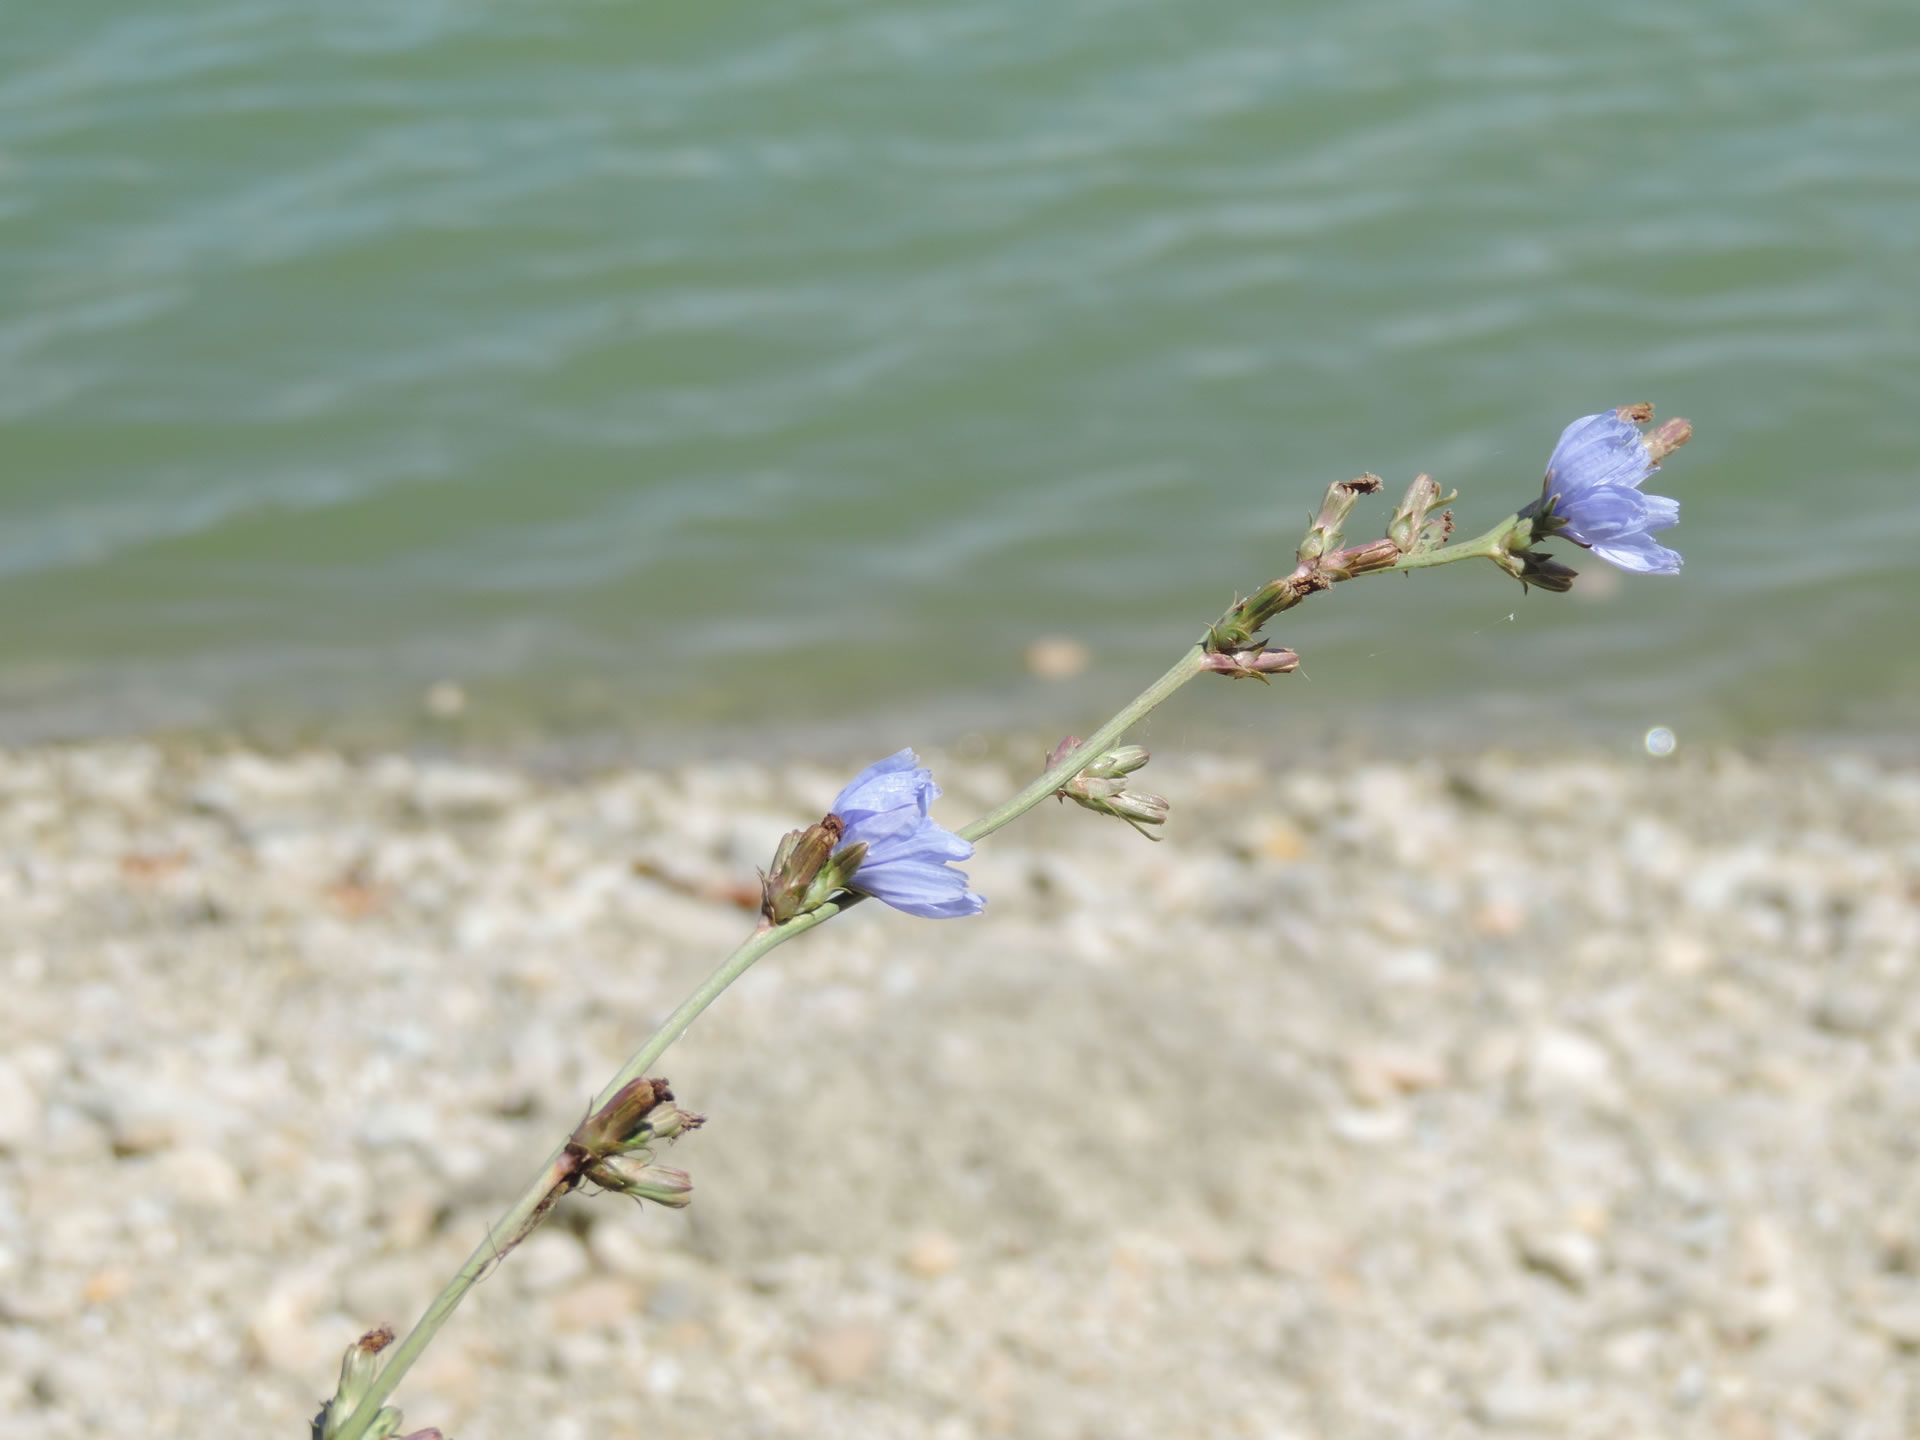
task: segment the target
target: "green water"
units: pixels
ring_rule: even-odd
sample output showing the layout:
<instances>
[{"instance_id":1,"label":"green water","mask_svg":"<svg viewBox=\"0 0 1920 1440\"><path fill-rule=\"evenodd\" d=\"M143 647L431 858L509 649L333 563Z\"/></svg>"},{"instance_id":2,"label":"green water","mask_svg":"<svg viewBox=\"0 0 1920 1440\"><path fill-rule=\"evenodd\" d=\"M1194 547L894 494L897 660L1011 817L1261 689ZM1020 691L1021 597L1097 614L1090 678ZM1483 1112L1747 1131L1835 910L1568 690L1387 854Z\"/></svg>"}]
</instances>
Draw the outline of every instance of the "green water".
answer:
<instances>
[{"instance_id":1,"label":"green water","mask_svg":"<svg viewBox=\"0 0 1920 1440\"><path fill-rule=\"evenodd\" d=\"M658 748L794 743L833 730L887 747L1003 725L1091 724L1242 589L1279 570L1323 484L1371 468L1397 486L1422 467L1463 489L1462 524L1481 524L1525 501L1565 420L1637 398L1695 419L1699 437L1650 487L1682 498L1686 574L1528 597L1489 570L1366 581L1317 599L1279 629L1308 670L1268 692L1217 684L1183 702L1173 734L1228 740L1328 734L1633 741L1654 723L1691 738L1904 737L1920 720L1920 498L1920 10L1902 3L1263 3L983 0L943 3L339 3L9 4L0 56L0 737L211 726L362 736L612 735ZM1093 656L1077 681L1030 678L1021 653L1040 634L1074 636ZM469 703L455 722L423 721L423 690L456 681Z\"/></svg>"}]
</instances>

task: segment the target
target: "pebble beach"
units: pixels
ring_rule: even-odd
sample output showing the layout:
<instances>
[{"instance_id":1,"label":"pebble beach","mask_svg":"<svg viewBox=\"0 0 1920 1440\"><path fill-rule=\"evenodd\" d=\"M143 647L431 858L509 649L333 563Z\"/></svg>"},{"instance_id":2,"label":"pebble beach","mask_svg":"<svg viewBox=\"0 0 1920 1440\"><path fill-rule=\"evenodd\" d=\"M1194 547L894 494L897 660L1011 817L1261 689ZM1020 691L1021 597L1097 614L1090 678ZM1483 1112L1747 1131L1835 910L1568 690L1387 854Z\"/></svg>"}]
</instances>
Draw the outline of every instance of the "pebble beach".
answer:
<instances>
[{"instance_id":1,"label":"pebble beach","mask_svg":"<svg viewBox=\"0 0 1920 1440\"><path fill-rule=\"evenodd\" d=\"M709 1124L661 1157L695 1177L684 1213L580 1195L481 1285L398 1393L409 1422L461 1440L1249 1437L1908 1437L1920 1419L1920 768L1856 754L1684 752L1669 759L1475 757L1281 770L1226 756L1157 759L1145 777L1175 803L1164 844L1072 807L1046 806L983 845L968 870L990 907L979 920L921 923L868 904L773 954L705 1016L659 1068ZM784 830L817 817L854 767L705 765L560 778L501 761L110 744L0 751L0 1431L7 1437L303 1436L349 1340L380 1321L404 1328L644 1035L754 923L736 900ZM996 803L1026 778L995 762L932 756L950 826Z\"/></svg>"}]
</instances>

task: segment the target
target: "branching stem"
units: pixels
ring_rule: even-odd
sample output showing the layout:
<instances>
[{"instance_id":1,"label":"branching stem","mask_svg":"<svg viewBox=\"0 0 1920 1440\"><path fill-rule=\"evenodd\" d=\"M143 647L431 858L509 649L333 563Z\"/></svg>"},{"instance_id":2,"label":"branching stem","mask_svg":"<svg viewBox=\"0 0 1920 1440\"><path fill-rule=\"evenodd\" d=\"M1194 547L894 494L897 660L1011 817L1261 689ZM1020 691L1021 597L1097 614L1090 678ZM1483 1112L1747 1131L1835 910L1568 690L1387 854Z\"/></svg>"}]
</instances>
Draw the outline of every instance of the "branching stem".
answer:
<instances>
[{"instance_id":1,"label":"branching stem","mask_svg":"<svg viewBox=\"0 0 1920 1440\"><path fill-rule=\"evenodd\" d=\"M563 1146L550 1156L534 1179L497 1221L407 1334L385 1357L385 1364L352 1414L334 1431L333 1440L360 1440L396 1387L474 1285L551 1210L556 1190L572 1181ZM959 835L974 842L986 838L1055 793L1112 746L1135 724L1206 668L1203 642L1190 646L1172 666L1061 761L1000 806L960 828ZM596 1110L630 1081L643 1075L709 1006L764 955L859 903L864 897L852 894L777 926L763 926L736 948L627 1061L593 1100ZM1394 567L1371 573L1419 569L1487 555L1493 542L1512 524L1511 518L1482 537L1427 553L1405 556Z\"/></svg>"}]
</instances>

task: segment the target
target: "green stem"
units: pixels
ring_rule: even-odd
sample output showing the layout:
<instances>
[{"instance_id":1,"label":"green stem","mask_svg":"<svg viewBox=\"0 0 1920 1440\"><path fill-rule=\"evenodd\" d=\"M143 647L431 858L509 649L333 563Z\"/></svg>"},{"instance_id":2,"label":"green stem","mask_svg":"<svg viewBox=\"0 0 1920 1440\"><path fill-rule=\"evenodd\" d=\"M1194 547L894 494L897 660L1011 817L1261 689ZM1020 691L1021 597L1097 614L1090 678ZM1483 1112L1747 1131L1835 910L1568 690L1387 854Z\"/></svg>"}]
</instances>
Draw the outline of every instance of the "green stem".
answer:
<instances>
[{"instance_id":1,"label":"green stem","mask_svg":"<svg viewBox=\"0 0 1920 1440\"><path fill-rule=\"evenodd\" d=\"M569 1176L564 1145L550 1156L539 1173L498 1220L404 1338L389 1353L380 1372L352 1414L335 1433L334 1440L361 1440L374 1417L459 1304L490 1268L534 1223L556 1188ZM781 926L761 928L734 950L649 1038L595 1097L593 1108L606 1104L621 1087L644 1074L714 1001L765 954L859 902L861 896L828 903ZM971 840L983 839L1036 805L1074 777L1143 716L1203 670L1197 646L1091 736L1086 744L1001 806L957 832Z\"/></svg>"},{"instance_id":2,"label":"green stem","mask_svg":"<svg viewBox=\"0 0 1920 1440\"><path fill-rule=\"evenodd\" d=\"M1416 570L1472 558L1491 558L1500 542L1512 529L1520 517L1517 513L1508 517L1479 537L1437 549L1403 556L1391 569L1378 572L1385 573Z\"/></svg>"},{"instance_id":3,"label":"green stem","mask_svg":"<svg viewBox=\"0 0 1920 1440\"><path fill-rule=\"evenodd\" d=\"M1196 643L1156 681L1084 741L1075 751L1000 807L962 827L957 833L973 842L989 836L1064 786L1122 737L1126 731L1196 675L1203 673L1204 654Z\"/></svg>"},{"instance_id":4,"label":"green stem","mask_svg":"<svg viewBox=\"0 0 1920 1440\"><path fill-rule=\"evenodd\" d=\"M338 1431L334 1440L358 1440L397 1385L475 1284L523 1234L554 1190L567 1176L564 1145L550 1155L537 1176L497 1221L401 1342L390 1351L379 1374L357 1408ZM778 927L760 929L734 950L694 993L688 997L595 1097L592 1108L599 1109L627 1082L642 1075L733 982L770 950L825 921L846 906L830 904Z\"/></svg>"},{"instance_id":5,"label":"green stem","mask_svg":"<svg viewBox=\"0 0 1920 1440\"><path fill-rule=\"evenodd\" d=\"M381 1371L332 1440L361 1440L382 1406L469 1291L497 1261L535 1225L571 1173L564 1146L552 1153L540 1172L498 1220L402 1341L390 1350ZM733 951L654 1033L595 1097L594 1109L606 1103L622 1086L644 1074L717 998L768 952L829 920L862 900L858 894L827 904L782 925L760 929ZM1129 728L1205 669L1203 648L1196 643L1157 680L1086 739L1081 746L1002 805L962 827L957 833L970 841L983 840L1053 794L1122 737ZM1412 570L1488 554L1490 545L1513 523L1511 518L1477 540L1402 559L1395 568Z\"/></svg>"}]
</instances>

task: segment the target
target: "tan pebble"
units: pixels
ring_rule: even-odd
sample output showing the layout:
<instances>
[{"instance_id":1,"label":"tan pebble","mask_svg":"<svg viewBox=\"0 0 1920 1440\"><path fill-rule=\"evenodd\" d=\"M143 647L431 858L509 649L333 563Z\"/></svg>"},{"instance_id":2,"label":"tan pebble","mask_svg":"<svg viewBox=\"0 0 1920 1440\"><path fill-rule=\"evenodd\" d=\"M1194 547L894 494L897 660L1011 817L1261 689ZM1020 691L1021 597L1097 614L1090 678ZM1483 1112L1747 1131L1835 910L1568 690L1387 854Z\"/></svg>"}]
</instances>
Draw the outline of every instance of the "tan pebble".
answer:
<instances>
[{"instance_id":1,"label":"tan pebble","mask_svg":"<svg viewBox=\"0 0 1920 1440\"><path fill-rule=\"evenodd\" d=\"M971 1387L975 1398L994 1408L1001 1408L1017 1393L1021 1374L1020 1367L1003 1351L996 1349L986 1352L980 1359Z\"/></svg>"},{"instance_id":2,"label":"tan pebble","mask_svg":"<svg viewBox=\"0 0 1920 1440\"><path fill-rule=\"evenodd\" d=\"M342 917L351 920L365 919L379 911L387 903L388 895L384 887L368 883L356 874L348 873L328 884L323 892L327 900Z\"/></svg>"},{"instance_id":3,"label":"tan pebble","mask_svg":"<svg viewBox=\"0 0 1920 1440\"><path fill-rule=\"evenodd\" d=\"M1407 1138L1412 1128L1412 1117L1403 1106L1348 1110L1335 1113L1328 1123L1332 1133L1348 1143L1360 1146L1386 1146L1395 1144Z\"/></svg>"},{"instance_id":4,"label":"tan pebble","mask_svg":"<svg viewBox=\"0 0 1920 1440\"><path fill-rule=\"evenodd\" d=\"M637 1288L628 1281L612 1276L598 1276L583 1281L552 1297L546 1304L552 1329L562 1332L577 1332L612 1328L639 1309L640 1297Z\"/></svg>"},{"instance_id":5,"label":"tan pebble","mask_svg":"<svg viewBox=\"0 0 1920 1440\"><path fill-rule=\"evenodd\" d=\"M41 1100L26 1069L0 1056L0 1150L24 1151L38 1142L43 1124Z\"/></svg>"},{"instance_id":6,"label":"tan pebble","mask_svg":"<svg viewBox=\"0 0 1920 1440\"><path fill-rule=\"evenodd\" d=\"M1447 1064L1441 1057L1416 1051L1381 1047L1354 1052L1346 1061L1346 1078L1349 1089L1357 1100L1370 1105L1384 1104L1402 1095L1435 1088L1445 1083L1448 1077Z\"/></svg>"},{"instance_id":7,"label":"tan pebble","mask_svg":"<svg viewBox=\"0 0 1920 1440\"><path fill-rule=\"evenodd\" d=\"M129 1117L115 1121L112 1132L112 1150L119 1159L151 1154L166 1149L176 1141L176 1131L172 1120L164 1115Z\"/></svg>"},{"instance_id":8,"label":"tan pebble","mask_svg":"<svg viewBox=\"0 0 1920 1440\"><path fill-rule=\"evenodd\" d=\"M690 1319L676 1322L669 1326L661 1333L659 1342L662 1347L683 1351L695 1351L708 1349L715 1343L712 1329L703 1321Z\"/></svg>"},{"instance_id":9,"label":"tan pebble","mask_svg":"<svg viewBox=\"0 0 1920 1440\"><path fill-rule=\"evenodd\" d=\"M121 1298L133 1287L132 1273L123 1267L105 1267L89 1276L82 1289L82 1299L89 1305L108 1304Z\"/></svg>"},{"instance_id":10,"label":"tan pebble","mask_svg":"<svg viewBox=\"0 0 1920 1440\"><path fill-rule=\"evenodd\" d=\"M184 1204L212 1209L226 1208L239 1202L245 1196L245 1183L236 1168L218 1152L202 1148L189 1148L169 1152L155 1159L149 1172L157 1186Z\"/></svg>"},{"instance_id":11,"label":"tan pebble","mask_svg":"<svg viewBox=\"0 0 1920 1440\"><path fill-rule=\"evenodd\" d=\"M1603 1102L1616 1098L1618 1087L1611 1054L1596 1040L1578 1031L1559 1027L1547 1027L1534 1037L1528 1057L1529 1087L1535 1099L1580 1098Z\"/></svg>"},{"instance_id":12,"label":"tan pebble","mask_svg":"<svg viewBox=\"0 0 1920 1440\"><path fill-rule=\"evenodd\" d=\"M1297 828L1283 820L1275 819L1260 825L1253 834L1258 855L1266 859L1282 863L1297 861L1307 854L1308 847L1306 838Z\"/></svg>"},{"instance_id":13,"label":"tan pebble","mask_svg":"<svg viewBox=\"0 0 1920 1440\"><path fill-rule=\"evenodd\" d=\"M860 1323L847 1323L821 1331L800 1348L796 1356L799 1363L820 1385L845 1386L860 1382L874 1372L881 1357L884 1337L874 1326Z\"/></svg>"},{"instance_id":14,"label":"tan pebble","mask_svg":"<svg viewBox=\"0 0 1920 1440\"><path fill-rule=\"evenodd\" d=\"M1600 1272L1604 1263L1604 1254L1592 1236L1577 1230L1527 1230L1515 1237L1516 1246L1525 1265L1530 1269L1550 1277L1568 1289L1576 1292L1585 1290Z\"/></svg>"},{"instance_id":15,"label":"tan pebble","mask_svg":"<svg viewBox=\"0 0 1920 1440\"><path fill-rule=\"evenodd\" d=\"M128 852L120 857L119 866L122 877L131 883L153 883L164 879L187 865L190 857L183 849L164 852Z\"/></svg>"},{"instance_id":16,"label":"tan pebble","mask_svg":"<svg viewBox=\"0 0 1920 1440\"><path fill-rule=\"evenodd\" d=\"M1706 970L1712 963L1713 955L1709 947L1696 937L1681 934L1667 936L1660 944L1657 951L1660 962L1669 973L1682 977L1697 975Z\"/></svg>"},{"instance_id":17,"label":"tan pebble","mask_svg":"<svg viewBox=\"0 0 1920 1440\"><path fill-rule=\"evenodd\" d=\"M1261 1267L1276 1275L1305 1277L1317 1274L1327 1266L1335 1250L1334 1242L1325 1232L1303 1226L1290 1226L1272 1232L1256 1249L1255 1258Z\"/></svg>"},{"instance_id":18,"label":"tan pebble","mask_svg":"<svg viewBox=\"0 0 1920 1440\"><path fill-rule=\"evenodd\" d=\"M1622 1333L1607 1340L1601 1348L1609 1369L1622 1376L1642 1376L1655 1365L1668 1339L1664 1333L1651 1327L1641 1327Z\"/></svg>"},{"instance_id":19,"label":"tan pebble","mask_svg":"<svg viewBox=\"0 0 1920 1440\"><path fill-rule=\"evenodd\" d=\"M410 1250L422 1245L433 1232L439 1211L439 1203L425 1192L397 1196L386 1215L383 1228L386 1241L397 1249Z\"/></svg>"},{"instance_id":20,"label":"tan pebble","mask_svg":"<svg viewBox=\"0 0 1920 1440\"><path fill-rule=\"evenodd\" d=\"M930 1231L915 1237L904 1255L904 1265L911 1273L926 1278L935 1278L955 1270L960 1258L958 1246L951 1237L942 1232Z\"/></svg>"},{"instance_id":21,"label":"tan pebble","mask_svg":"<svg viewBox=\"0 0 1920 1440\"><path fill-rule=\"evenodd\" d=\"M1476 1085L1485 1086L1504 1083L1519 1065L1523 1046L1519 1035L1511 1031L1495 1031L1476 1041L1466 1058L1465 1070L1469 1079Z\"/></svg>"},{"instance_id":22,"label":"tan pebble","mask_svg":"<svg viewBox=\"0 0 1920 1440\"><path fill-rule=\"evenodd\" d=\"M1061 636L1047 636L1036 639L1025 650L1025 664L1030 674L1043 679L1056 680L1071 678L1082 674L1087 668L1091 658L1089 649L1077 639Z\"/></svg>"},{"instance_id":23,"label":"tan pebble","mask_svg":"<svg viewBox=\"0 0 1920 1440\"><path fill-rule=\"evenodd\" d=\"M1183 1246L1184 1257L1191 1266L1203 1270L1224 1270L1236 1264L1241 1258L1240 1252L1227 1237L1216 1233L1197 1233L1189 1236Z\"/></svg>"},{"instance_id":24,"label":"tan pebble","mask_svg":"<svg viewBox=\"0 0 1920 1440\"><path fill-rule=\"evenodd\" d=\"M570 1235L551 1228L535 1235L522 1246L515 1268L521 1283L531 1291L551 1291L574 1285L588 1270L588 1257L581 1244Z\"/></svg>"},{"instance_id":25,"label":"tan pebble","mask_svg":"<svg viewBox=\"0 0 1920 1440\"><path fill-rule=\"evenodd\" d=\"M620 1215L596 1222L588 1234L587 1244L596 1265L631 1279L651 1280L659 1276L661 1269L661 1253L657 1240L646 1233L630 1216Z\"/></svg>"},{"instance_id":26,"label":"tan pebble","mask_svg":"<svg viewBox=\"0 0 1920 1440\"><path fill-rule=\"evenodd\" d=\"M354 1337L339 1338L332 1328L320 1324L316 1315L324 1297L335 1283L329 1267L317 1266L284 1275L274 1282L250 1322L249 1332L253 1343L270 1367L289 1374L309 1376L324 1364L338 1365L342 1347Z\"/></svg>"},{"instance_id":27,"label":"tan pebble","mask_svg":"<svg viewBox=\"0 0 1920 1440\"><path fill-rule=\"evenodd\" d=\"M1480 933L1491 936L1502 937L1515 935L1524 928L1527 916L1523 907L1511 901L1495 900L1482 905L1473 915L1473 924Z\"/></svg>"},{"instance_id":28,"label":"tan pebble","mask_svg":"<svg viewBox=\"0 0 1920 1440\"><path fill-rule=\"evenodd\" d=\"M1764 1413L1743 1402L1736 1402L1720 1412L1716 1428L1717 1434L1724 1440L1774 1440L1776 1433L1773 1423Z\"/></svg>"},{"instance_id":29,"label":"tan pebble","mask_svg":"<svg viewBox=\"0 0 1920 1440\"><path fill-rule=\"evenodd\" d=\"M432 1414L443 1426L455 1422L459 1414L447 1397L473 1396L483 1366L490 1371L510 1364L509 1356L490 1347L464 1347L443 1333L439 1344L430 1347L407 1377L407 1407L423 1415Z\"/></svg>"},{"instance_id":30,"label":"tan pebble","mask_svg":"<svg viewBox=\"0 0 1920 1440\"><path fill-rule=\"evenodd\" d=\"M1571 1227L1585 1234L1598 1238L1606 1236L1612 1228L1614 1218L1606 1206L1586 1201L1575 1206L1568 1212L1567 1220Z\"/></svg>"},{"instance_id":31,"label":"tan pebble","mask_svg":"<svg viewBox=\"0 0 1920 1440\"><path fill-rule=\"evenodd\" d=\"M1869 1311L1869 1318L1874 1327L1900 1348L1907 1351L1920 1350L1920 1297L1880 1304Z\"/></svg>"}]
</instances>

